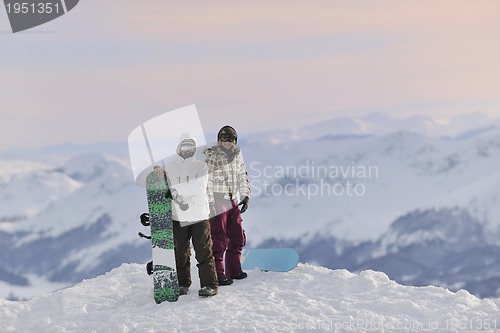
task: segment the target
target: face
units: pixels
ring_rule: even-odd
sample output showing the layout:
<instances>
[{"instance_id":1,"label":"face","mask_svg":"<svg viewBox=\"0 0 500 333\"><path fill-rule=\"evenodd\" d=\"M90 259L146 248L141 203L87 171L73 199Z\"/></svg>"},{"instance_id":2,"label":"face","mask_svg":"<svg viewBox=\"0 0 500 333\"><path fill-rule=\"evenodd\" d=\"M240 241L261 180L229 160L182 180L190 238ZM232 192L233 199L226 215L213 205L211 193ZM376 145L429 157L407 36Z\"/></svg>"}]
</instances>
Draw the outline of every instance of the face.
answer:
<instances>
[{"instance_id":1,"label":"face","mask_svg":"<svg viewBox=\"0 0 500 333\"><path fill-rule=\"evenodd\" d=\"M180 147L180 155L185 158L191 157L194 156L194 155L196 151L196 147L192 146L184 145Z\"/></svg>"},{"instance_id":2,"label":"face","mask_svg":"<svg viewBox=\"0 0 500 333\"><path fill-rule=\"evenodd\" d=\"M185 142L182 142L180 145L178 153L179 155L180 156L186 159L187 158L194 156L194 155L196 151L196 147L194 142L190 142L189 141Z\"/></svg>"},{"instance_id":3,"label":"face","mask_svg":"<svg viewBox=\"0 0 500 333\"><path fill-rule=\"evenodd\" d=\"M222 141L222 144L223 148L228 149L230 149L232 147L233 143L233 142L226 141L228 142Z\"/></svg>"},{"instance_id":4,"label":"face","mask_svg":"<svg viewBox=\"0 0 500 333\"><path fill-rule=\"evenodd\" d=\"M235 137L233 135L224 133L224 134L221 135L222 147L226 149L230 149L233 145L235 141Z\"/></svg>"}]
</instances>

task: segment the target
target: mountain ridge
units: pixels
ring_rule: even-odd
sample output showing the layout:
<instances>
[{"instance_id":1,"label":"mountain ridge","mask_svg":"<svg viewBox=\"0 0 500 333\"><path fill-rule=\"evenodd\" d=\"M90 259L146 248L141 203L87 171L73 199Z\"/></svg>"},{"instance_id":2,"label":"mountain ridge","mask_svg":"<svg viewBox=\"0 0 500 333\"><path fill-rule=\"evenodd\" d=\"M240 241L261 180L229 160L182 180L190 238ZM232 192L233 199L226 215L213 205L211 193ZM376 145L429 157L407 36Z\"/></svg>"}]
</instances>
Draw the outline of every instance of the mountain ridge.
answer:
<instances>
[{"instance_id":1,"label":"mountain ridge","mask_svg":"<svg viewBox=\"0 0 500 333\"><path fill-rule=\"evenodd\" d=\"M410 132L398 132L385 135L337 139L323 138L275 144L242 143L242 148L249 173L252 190L251 207L243 216L249 247L286 244L298 248L307 261L333 268L348 268L356 271L362 268L385 269L391 277L401 283L428 284L438 283L447 286L471 285L470 275L453 273L453 269L472 269L473 257L468 256L462 267L451 268L443 264L443 272L450 272L450 279L437 280L424 271L431 269L413 261L420 270L416 275L410 260L422 244L432 244L434 251L444 251L454 257L468 248L457 246L454 253L433 234L446 231L443 237L453 237L453 227L446 227L446 217L460 223L459 212L470 215L466 220L479 225L477 232L487 236L482 248L469 248L477 254L485 252L490 264L496 267L492 255L497 253L496 235L500 235L498 202L497 167L500 163L500 131L494 130L465 139L433 138ZM150 244L136 236L143 228L138 222L138 216L147 209L143 189L134 184L129 165L123 154L84 153L80 155L76 151L74 156L40 162L0 160L0 197L15 199L0 210L0 244L5 251L0 255L0 283L5 291L2 297L29 298L39 293L104 273L126 261L145 262L151 260ZM433 215L443 228L431 228L410 235L422 243L404 243L398 248L394 247L395 241L402 241L403 233L387 244L400 251L390 253L379 244L396 221L417 221ZM482 266L474 270L483 272L487 290L472 286L470 290L482 296L496 295L497 275L483 262L478 261ZM377 167L377 172L362 178L359 173L334 174L314 173L313 167ZM13 279L10 274L28 279L26 289L7 283ZM349 183L363 190L353 196L347 193ZM43 280L41 284L24 272L39 275ZM278 175L275 171L280 167L287 167L289 172ZM38 253L43 260L29 259L30 253ZM24 183L31 186L30 191L20 185Z\"/></svg>"}]
</instances>

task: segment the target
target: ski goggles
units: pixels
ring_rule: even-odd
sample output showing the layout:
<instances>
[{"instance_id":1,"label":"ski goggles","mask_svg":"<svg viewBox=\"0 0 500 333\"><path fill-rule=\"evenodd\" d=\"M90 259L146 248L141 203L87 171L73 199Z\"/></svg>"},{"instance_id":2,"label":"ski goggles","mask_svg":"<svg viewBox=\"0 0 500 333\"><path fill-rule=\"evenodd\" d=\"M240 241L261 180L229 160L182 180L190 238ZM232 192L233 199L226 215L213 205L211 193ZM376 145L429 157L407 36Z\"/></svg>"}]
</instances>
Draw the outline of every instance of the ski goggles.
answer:
<instances>
[{"instance_id":1,"label":"ski goggles","mask_svg":"<svg viewBox=\"0 0 500 333\"><path fill-rule=\"evenodd\" d=\"M196 147L191 145L183 145L180 147L180 151L183 153L194 153L196 151Z\"/></svg>"},{"instance_id":2,"label":"ski goggles","mask_svg":"<svg viewBox=\"0 0 500 333\"><path fill-rule=\"evenodd\" d=\"M234 142L236 141L236 137L234 135L230 134L222 134L221 137L221 141L224 142Z\"/></svg>"},{"instance_id":3,"label":"ski goggles","mask_svg":"<svg viewBox=\"0 0 500 333\"><path fill-rule=\"evenodd\" d=\"M196 150L196 143L194 140L190 139L184 139L179 145L177 149L177 153L180 155L193 155Z\"/></svg>"}]
</instances>

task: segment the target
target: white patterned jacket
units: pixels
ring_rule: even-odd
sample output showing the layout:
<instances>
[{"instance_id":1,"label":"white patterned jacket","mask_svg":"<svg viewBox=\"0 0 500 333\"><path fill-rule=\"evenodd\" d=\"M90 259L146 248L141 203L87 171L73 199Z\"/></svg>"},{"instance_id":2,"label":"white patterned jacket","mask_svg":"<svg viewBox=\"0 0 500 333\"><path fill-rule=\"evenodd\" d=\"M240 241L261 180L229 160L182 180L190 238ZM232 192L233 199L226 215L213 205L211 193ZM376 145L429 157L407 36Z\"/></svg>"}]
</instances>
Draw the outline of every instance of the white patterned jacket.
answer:
<instances>
[{"instance_id":1,"label":"white patterned jacket","mask_svg":"<svg viewBox=\"0 0 500 333\"><path fill-rule=\"evenodd\" d=\"M250 188L248 174L240 149L236 145L236 150L232 153L227 153L219 146L213 146L205 151L206 157L206 162L208 166L208 180L207 193L209 198L209 202L215 202L214 193L222 194L225 199L236 199L236 195L239 193L240 199L246 196L250 199Z\"/></svg>"}]
</instances>

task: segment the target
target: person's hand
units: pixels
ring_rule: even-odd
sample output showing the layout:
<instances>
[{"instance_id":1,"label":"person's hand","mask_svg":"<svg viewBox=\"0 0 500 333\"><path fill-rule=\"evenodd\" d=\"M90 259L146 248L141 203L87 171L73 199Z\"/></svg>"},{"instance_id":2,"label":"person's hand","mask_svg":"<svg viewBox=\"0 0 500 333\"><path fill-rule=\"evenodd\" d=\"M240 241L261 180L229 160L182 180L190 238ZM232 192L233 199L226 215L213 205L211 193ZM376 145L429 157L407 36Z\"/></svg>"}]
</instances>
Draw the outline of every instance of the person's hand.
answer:
<instances>
[{"instance_id":1,"label":"person's hand","mask_svg":"<svg viewBox=\"0 0 500 333\"><path fill-rule=\"evenodd\" d=\"M212 202L210 202L209 205L209 210L210 212L209 217L211 218L216 216L217 214L216 215L215 204Z\"/></svg>"},{"instance_id":2,"label":"person's hand","mask_svg":"<svg viewBox=\"0 0 500 333\"><path fill-rule=\"evenodd\" d=\"M242 206L240 210L242 212L240 213L244 213L247 210L249 202L249 197L245 196L238 205L239 207L240 205Z\"/></svg>"},{"instance_id":3,"label":"person's hand","mask_svg":"<svg viewBox=\"0 0 500 333\"><path fill-rule=\"evenodd\" d=\"M155 174L159 177L161 178L164 177L165 173L165 170L158 166L155 166L154 169Z\"/></svg>"},{"instance_id":4,"label":"person's hand","mask_svg":"<svg viewBox=\"0 0 500 333\"><path fill-rule=\"evenodd\" d=\"M189 209L189 204L182 202L177 203L179 204L179 209L180 207L181 211L185 211Z\"/></svg>"}]
</instances>

